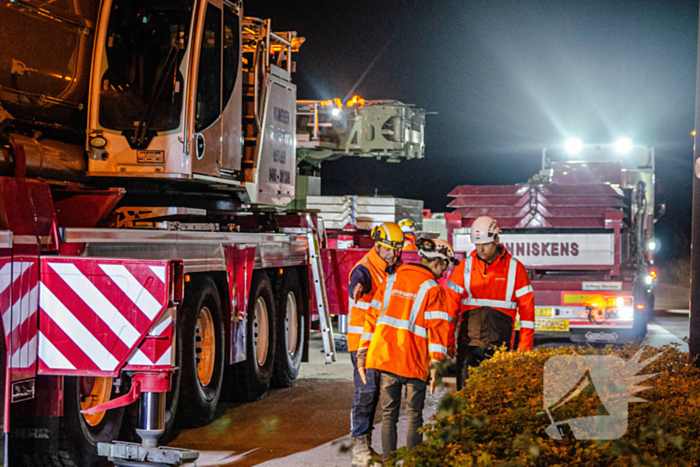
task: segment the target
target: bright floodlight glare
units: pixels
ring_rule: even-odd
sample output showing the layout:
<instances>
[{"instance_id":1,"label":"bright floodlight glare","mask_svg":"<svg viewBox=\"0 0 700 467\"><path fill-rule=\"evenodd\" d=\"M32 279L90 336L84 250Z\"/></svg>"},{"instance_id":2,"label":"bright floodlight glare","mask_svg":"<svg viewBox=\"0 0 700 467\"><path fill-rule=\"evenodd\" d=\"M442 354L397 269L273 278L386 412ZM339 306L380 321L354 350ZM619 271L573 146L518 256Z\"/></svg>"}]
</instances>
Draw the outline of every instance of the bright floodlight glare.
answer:
<instances>
[{"instance_id":1,"label":"bright floodlight glare","mask_svg":"<svg viewBox=\"0 0 700 467\"><path fill-rule=\"evenodd\" d=\"M582 141L578 138L569 138L565 144L565 148L566 152L570 155L575 155L580 153L582 149L583 145Z\"/></svg>"},{"instance_id":2,"label":"bright floodlight glare","mask_svg":"<svg viewBox=\"0 0 700 467\"><path fill-rule=\"evenodd\" d=\"M656 248L656 242L652 240L653 241L649 241L648 246L649 250L654 251Z\"/></svg>"},{"instance_id":3,"label":"bright floodlight glare","mask_svg":"<svg viewBox=\"0 0 700 467\"><path fill-rule=\"evenodd\" d=\"M333 108L332 111L332 115L334 116L338 116L340 114L340 110L337 108Z\"/></svg>"},{"instance_id":4,"label":"bright floodlight glare","mask_svg":"<svg viewBox=\"0 0 700 467\"><path fill-rule=\"evenodd\" d=\"M634 311L632 307L623 307L618 309L618 315L620 319L625 320L632 320L634 317Z\"/></svg>"},{"instance_id":5,"label":"bright floodlight glare","mask_svg":"<svg viewBox=\"0 0 700 467\"><path fill-rule=\"evenodd\" d=\"M626 137L624 137L617 140L614 145L617 153L622 154L626 154L630 153L633 147L633 143L631 139Z\"/></svg>"}]
</instances>

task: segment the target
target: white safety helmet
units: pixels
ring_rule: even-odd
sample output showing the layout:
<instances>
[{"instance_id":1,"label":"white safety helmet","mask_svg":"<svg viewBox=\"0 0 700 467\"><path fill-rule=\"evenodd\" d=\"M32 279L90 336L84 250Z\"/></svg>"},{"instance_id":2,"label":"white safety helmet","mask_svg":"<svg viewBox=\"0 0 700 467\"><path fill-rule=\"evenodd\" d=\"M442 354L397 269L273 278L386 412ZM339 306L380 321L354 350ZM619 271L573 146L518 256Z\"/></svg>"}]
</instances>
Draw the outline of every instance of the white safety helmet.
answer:
<instances>
[{"instance_id":1,"label":"white safety helmet","mask_svg":"<svg viewBox=\"0 0 700 467\"><path fill-rule=\"evenodd\" d=\"M481 216L473 221L470 232L471 242L474 244L485 244L492 243L496 235L498 235L501 231L496 220L489 216Z\"/></svg>"},{"instance_id":2,"label":"white safety helmet","mask_svg":"<svg viewBox=\"0 0 700 467\"><path fill-rule=\"evenodd\" d=\"M420 256L430 259L436 258L440 258L452 263L454 265L458 265L459 261L455 259L455 254L453 249L449 242L439 238L431 239L420 238L416 244Z\"/></svg>"},{"instance_id":3,"label":"white safety helmet","mask_svg":"<svg viewBox=\"0 0 700 467\"><path fill-rule=\"evenodd\" d=\"M402 232L405 234L407 233L412 234L415 232L415 224L412 219L406 218L398 222L398 226L400 227Z\"/></svg>"}]
</instances>

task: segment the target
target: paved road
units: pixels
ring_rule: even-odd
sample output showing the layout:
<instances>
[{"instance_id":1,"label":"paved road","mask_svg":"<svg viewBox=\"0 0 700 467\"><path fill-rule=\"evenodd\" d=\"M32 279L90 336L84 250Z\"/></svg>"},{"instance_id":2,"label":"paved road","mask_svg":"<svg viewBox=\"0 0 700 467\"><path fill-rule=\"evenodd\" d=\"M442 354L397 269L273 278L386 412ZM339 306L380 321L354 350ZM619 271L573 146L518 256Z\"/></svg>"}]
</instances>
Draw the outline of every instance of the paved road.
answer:
<instances>
[{"instance_id":1,"label":"paved road","mask_svg":"<svg viewBox=\"0 0 700 467\"><path fill-rule=\"evenodd\" d=\"M326 366L320 336L314 335L311 345L311 362L303 364L298 384L293 388L274 390L262 401L244 404L221 404L216 421L204 428L182 431L171 445L200 450L201 454L199 467L227 466L241 467L259 465L270 467L307 466L330 467L350 466L349 414L353 391L352 368L348 353L338 353L338 363ZM659 310L649 327L648 341L652 345L659 346L669 342L679 343L687 352L687 345L682 339L688 335L688 313L683 311L668 312ZM437 393L426 401L425 417L426 421L435 411L441 395ZM399 427L399 442L405 441L405 422L402 417ZM374 440L375 450L382 452L378 434ZM538 339L537 344L547 343Z\"/></svg>"}]
</instances>

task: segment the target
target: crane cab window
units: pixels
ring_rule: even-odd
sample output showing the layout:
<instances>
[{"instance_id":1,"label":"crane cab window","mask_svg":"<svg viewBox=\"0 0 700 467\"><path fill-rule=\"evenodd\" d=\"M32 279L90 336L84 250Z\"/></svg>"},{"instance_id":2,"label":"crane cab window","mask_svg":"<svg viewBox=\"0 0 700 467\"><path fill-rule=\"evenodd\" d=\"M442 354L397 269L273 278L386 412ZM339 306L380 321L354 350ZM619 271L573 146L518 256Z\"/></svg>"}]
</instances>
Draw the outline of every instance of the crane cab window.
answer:
<instances>
[{"instance_id":1,"label":"crane cab window","mask_svg":"<svg viewBox=\"0 0 700 467\"><path fill-rule=\"evenodd\" d=\"M239 16L235 13L226 9L224 12L224 42L223 61L224 65L223 76L223 103L222 108L225 108L229 101L233 91L238 73L240 57L240 31Z\"/></svg>"},{"instance_id":2,"label":"crane cab window","mask_svg":"<svg viewBox=\"0 0 700 467\"><path fill-rule=\"evenodd\" d=\"M210 3L207 7L201 46L197 80L197 94L195 124L195 131L199 132L207 128L217 120L221 111L221 48L222 14L221 10Z\"/></svg>"}]
</instances>

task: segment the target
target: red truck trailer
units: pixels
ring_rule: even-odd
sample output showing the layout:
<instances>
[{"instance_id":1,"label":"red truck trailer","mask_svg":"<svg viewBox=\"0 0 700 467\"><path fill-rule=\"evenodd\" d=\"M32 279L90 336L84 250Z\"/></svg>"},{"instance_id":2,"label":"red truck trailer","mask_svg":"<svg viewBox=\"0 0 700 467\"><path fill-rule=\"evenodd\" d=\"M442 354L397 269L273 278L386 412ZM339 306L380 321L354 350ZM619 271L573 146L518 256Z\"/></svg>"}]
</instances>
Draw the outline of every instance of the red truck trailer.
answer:
<instances>
[{"instance_id":1,"label":"red truck trailer","mask_svg":"<svg viewBox=\"0 0 700 467\"><path fill-rule=\"evenodd\" d=\"M654 223L664 210L662 205L655 206L654 150L626 141L605 145L573 145L576 150L543 152L541 172L526 183L512 186L458 186L449 195L454 200L448 205L461 216L463 228L455 231L453 240L457 250L469 254L474 248L469 239L469 228L474 219L487 214L497 219L502 230L499 241L527 267L535 293L536 317L535 326L536 334L549 333L570 337L573 342L604 343L624 343L644 337L654 302L653 287L657 278L653 263Z\"/></svg>"}]
</instances>

